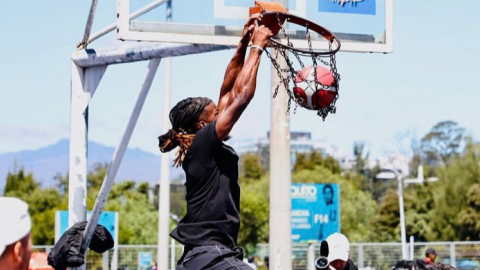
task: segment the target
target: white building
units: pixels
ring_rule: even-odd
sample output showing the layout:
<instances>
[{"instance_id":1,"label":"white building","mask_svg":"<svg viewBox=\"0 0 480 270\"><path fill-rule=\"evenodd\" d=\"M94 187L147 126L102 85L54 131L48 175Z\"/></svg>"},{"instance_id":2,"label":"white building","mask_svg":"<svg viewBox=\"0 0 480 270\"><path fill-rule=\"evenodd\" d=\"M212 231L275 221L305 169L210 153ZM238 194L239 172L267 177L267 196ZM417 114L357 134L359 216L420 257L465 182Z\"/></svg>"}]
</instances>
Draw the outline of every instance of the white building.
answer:
<instances>
[{"instance_id":1,"label":"white building","mask_svg":"<svg viewBox=\"0 0 480 270\"><path fill-rule=\"evenodd\" d=\"M292 164L294 164L296 160L296 153L310 153L314 151L339 159L339 149L335 146L330 145L324 140L312 139L311 132L291 132L290 142L291 148L291 152L290 152ZM241 155L247 153L259 153L262 157L262 153L269 151L269 132L267 132L267 138L252 138L232 139L226 142L234 148L238 155Z\"/></svg>"}]
</instances>

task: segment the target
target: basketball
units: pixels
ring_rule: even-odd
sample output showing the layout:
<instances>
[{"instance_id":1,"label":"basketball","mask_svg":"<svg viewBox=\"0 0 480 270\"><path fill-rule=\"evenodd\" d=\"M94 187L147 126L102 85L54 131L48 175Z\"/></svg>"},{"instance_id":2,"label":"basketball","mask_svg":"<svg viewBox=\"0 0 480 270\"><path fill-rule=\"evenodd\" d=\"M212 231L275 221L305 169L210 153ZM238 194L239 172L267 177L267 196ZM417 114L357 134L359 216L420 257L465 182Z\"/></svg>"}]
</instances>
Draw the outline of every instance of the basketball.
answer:
<instances>
[{"instance_id":1,"label":"basketball","mask_svg":"<svg viewBox=\"0 0 480 270\"><path fill-rule=\"evenodd\" d=\"M332 73L326 68L321 66L317 66L316 71L316 78L318 83L316 88L314 77L314 70L312 66L308 66L301 70L295 78L296 85L293 89L294 96L302 107L313 110L318 110L329 106L335 99L337 95L337 84Z\"/></svg>"}]
</instances>

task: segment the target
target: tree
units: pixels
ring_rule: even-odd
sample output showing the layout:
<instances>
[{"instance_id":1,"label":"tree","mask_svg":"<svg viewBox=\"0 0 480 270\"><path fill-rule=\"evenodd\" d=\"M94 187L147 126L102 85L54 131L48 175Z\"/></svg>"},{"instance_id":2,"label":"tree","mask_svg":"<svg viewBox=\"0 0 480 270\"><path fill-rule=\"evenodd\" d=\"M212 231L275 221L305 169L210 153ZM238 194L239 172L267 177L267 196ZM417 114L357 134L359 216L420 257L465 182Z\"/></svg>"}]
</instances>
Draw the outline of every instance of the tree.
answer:
<instances>
[{"instance_id":1,"label":"tree","mask_svg":"<svg viewBox=\"0 0 480 270\"><path fill-rule=\"evenodd\" d=\"M474 210L472 203L475 196L475 189L471 187L476 184L480 184L480 144L474 143L471 139L467 139L466 147L463 153L451 159L447 167L438 168L438 173L439 181L435 182L432 192L435 206L432 210L432 221L430 225L432 229L432 235L430 235L428 240L443 240L447 241L456 240L474 239L476 237L468 226L467 213L473 214L473 212L462 212L462 210L470 208Z\"/></svg>"},{"instance_id":2,"label":"tree","mask_svg":"<svg viewBox=\"0 0 480 270\"><path fill-rule=\"evenodd\" d=\"M31 231L32 237L32 242L37 245L50 245L54 243L55 211L60 209L62 199L60 193L55 188L41 189L40 184L36 181L32 173L25 174L23 167L21 169L13 173L8 173L5 190L5 196L17 197L25 201L29 206L29 212L31 216L33 226Z\"/></svg>"},{"instance_id":3,"label":"tree","mask_svg":"<svg viewBox=\"0 0 480 270\"><path fill-rule=\"evenodd\" d=\"M405 190L404 193L409 195L410 203L405 210L407 234L413 236L416 241L427 241L431 238L432 230L430 225L432 221L432 211L435 207L434 195L435 189L435 183L428 183L427 183L408 186Z\"/></svg>"},{"instance_id":4,"label":"tree","mask_svg":"<svg viewBox=\"0 0 480 270\"><path fill-rule=\"evenodd\" d=\"M309 170L313 170L316 166L320 166L325 168L332 172L333 174L337 174L341 172L341 168L339 162L334 158L328 155L325 156L321 153L314 150L310 154L304 153L296 153L296 161L294 165L294 171L305 170L303 169Z\"/></svg>"},{"instance_id":5,"label":"tree","mask_svg":"<svg viewBox=\"0 0 480 270\"><path fill-rule=\"evenodd\" d=\"M393 190L388 190L382 201L382 202L379 206L379 214L378 221L375 227L376 228L377 238L381 241L385 242L392 241L400 241L400 219L399 198L397 193ZM404 208L407 209L409 208L409 202L408 197L404 197Z\"/></svg>"},{"instance_id":6,"label":"tree","mask_svg":"<svg viewBox=\"0 0 480 270\"><path fill-rule=\"evenodd\" d=\"M260 157L258 154L247 153L241 156L241 162L240 171L242 172L242 176L243 178L254 179L260 179L260 177L264 174L264 170L261 164Z\"/></svg>"},{"instance_id":7,"label":"tree","mask_svg":"<svg viewBox=\"0 0 480 270\"><path fill-rule=\"evenodd\" d=\"M16 193L17 197L23 198L34 191L39 188L39 184L34 178L32 173L26 174L23 167L20 167L20 169L14 169L14 171L7 174L7 177L4 191L5 197L9 192L11 196L13 191Z\"/></svg>"},{"instance_id":8,"label":"tree","mask_svg":"<svg viewBox=\"0 0 480 270\"><path fill-rule=\"evenodd\" d=\"M354 170L359 174L364 174L364 171L368 164L369 153L368 151L365 155L364 153L365 149L365 143L359 141L354 143L353 152L355 159L355 165Z\"/></svg>"},{"instance_id":9,"label":"tree","mask_svg":"<svg viewBox=\"0 0 480 270\"><path fill-rule=\"evenodd\" d=\"M453 121L443 121L436 124L421 140L421 145L425 160L427 165L448 165L448 162L454 157L461 153L465 137L465 129Z\"/></svg>"},{"instance_id":10,"label":"tree","mask_svg":"<svg viewBox=\"0 0 480 270\"><path fill-rule=\"evenodd\" d=\"M269 232L269 180L267 176L266 176L254 181L244 181L247 179L240 179L242 192L241 195L241 207L240 205L241 222L240 233L238 243L243 246L248 254L255 250L257 244L268 242Z\"/></svg>"},{"instance_id":11,"label":"tree","mask_svg":"<svg viewBox=\"0 0 480 270\"><path fill-rule=\"evenodd\" d=\"M467 202L468 206L459 213L458 218L459 225L460 229L460 238L471 241L474 240L480 240L480 184L477 183L472 185L469 189L467 195Z\"/></svg>"},{"instance_id":12,"label":"tree","mask_svg":"<svg viewBox=\"0 0 480 270\"><path fill-rule=\"evenodd\" d=\"M269 228L269 180L265 173L260 161L260 156L255 154L244 154L241 159L241 171L239 180L241 188L241 199L240 203L241 227L238 243L246 249L247 254L252 253L255 249L258 243L268 242Z\"/></svg>"}]
</instances>

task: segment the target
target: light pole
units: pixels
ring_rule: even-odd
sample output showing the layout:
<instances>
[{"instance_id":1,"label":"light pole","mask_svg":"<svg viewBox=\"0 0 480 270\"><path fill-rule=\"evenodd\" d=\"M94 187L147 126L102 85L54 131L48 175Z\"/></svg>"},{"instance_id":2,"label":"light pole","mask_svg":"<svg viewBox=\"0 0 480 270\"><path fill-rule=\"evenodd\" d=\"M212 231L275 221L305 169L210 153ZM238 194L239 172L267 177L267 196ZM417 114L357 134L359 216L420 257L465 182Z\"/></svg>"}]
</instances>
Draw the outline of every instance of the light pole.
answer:
<instances>
[{"instance_id":1,"label":"light pole","mask_svg":"<svg viewBox=\"0 0 480 270\"><path fill-rule=\"evenodd\" d=\"M406 237L405 216L404 212L403 189L403 178L400 172L395 169L387 170L379 173L376 176L377 179L397 179L398 189L399 205L400 219L401 239L402 259L407 261L407 248Z\"/></svg>"},{"instance_id":2,"label":"light pole","mask_svg":"<svg viewBox=\"0 0 480 270\"><path fill-rule=\"evenodd\" d=\"M396 170L394 168L394 173L395 173L398 184L399 207L400 217L401 240L402 246L402 257L405 261L407 258L407 251L406 234L405 215L404 210L403 189L403 178L401 174Z\"/></svg>"}]
</instances>

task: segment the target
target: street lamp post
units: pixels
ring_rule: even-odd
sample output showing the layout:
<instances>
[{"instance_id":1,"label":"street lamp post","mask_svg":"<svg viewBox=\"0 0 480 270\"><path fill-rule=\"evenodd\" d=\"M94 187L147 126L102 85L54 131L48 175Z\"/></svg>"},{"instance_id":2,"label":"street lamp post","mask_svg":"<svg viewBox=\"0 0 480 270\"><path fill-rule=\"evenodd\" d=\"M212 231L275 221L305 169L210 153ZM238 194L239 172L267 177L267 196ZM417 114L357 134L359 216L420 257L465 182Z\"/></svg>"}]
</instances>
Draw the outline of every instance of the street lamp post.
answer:
<instances>
[{"instance_id":1,"label":"street lamp post","mask_svg":"<svg viewBox=\"0 0 480 270\"><path fill-rule=\"evenodd\" d=\"M407 261L407 247L406 238L405 215L404 211L403 188L403 178L400 172L396 169L392 169L387 171L381 172L375 176L378 179L396 179L397 181L398 192L399 202L400 224L401 234L401 239L402 259Z\"/></svg>"},{"instance_id":2,"label":"street lamp post","mask_svg":"<svg viewBox=\"0 0 480 270\"><path fill-rule=\"evenodd\" d=\"M438 181L438 177L431 177L424 180L423 171L423 166L419 164L417 178L407 179L404 180L401 172L394 168L386 170L377 174L376 177L378 179L396 179L398 186L399 207L400 219L401 238L402 250L402 259L406 260L407 258L408 250L406 240L406 229L404 207L403 192L403 188L404 184L422 184L426 181L429 182L433 182Z\"/></svg>"},{"instance_id":3,"label":"street lamp post","mask_svg":"<svg viewBox=\"0 0 480 270\"><path fill-rule=\"evenodd\" d=\"M398 183L398 193L399 201L400 223L401 235L402 253L402 257L405 261L407 258L407 251L406 234L405 215L404 210L403 189L403 178L401 174L396 170L394 170L395 175Z\"/></svg>"}]
</instances>

